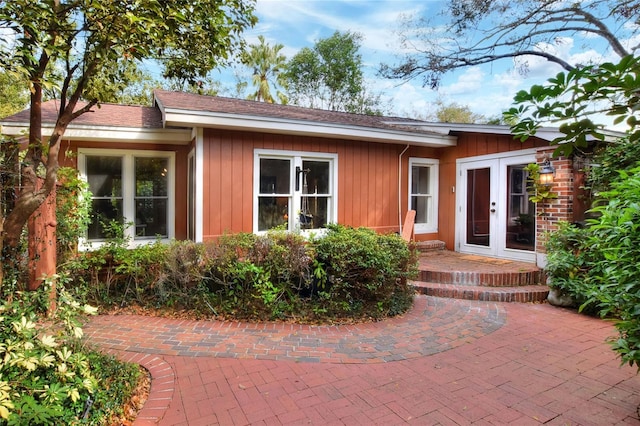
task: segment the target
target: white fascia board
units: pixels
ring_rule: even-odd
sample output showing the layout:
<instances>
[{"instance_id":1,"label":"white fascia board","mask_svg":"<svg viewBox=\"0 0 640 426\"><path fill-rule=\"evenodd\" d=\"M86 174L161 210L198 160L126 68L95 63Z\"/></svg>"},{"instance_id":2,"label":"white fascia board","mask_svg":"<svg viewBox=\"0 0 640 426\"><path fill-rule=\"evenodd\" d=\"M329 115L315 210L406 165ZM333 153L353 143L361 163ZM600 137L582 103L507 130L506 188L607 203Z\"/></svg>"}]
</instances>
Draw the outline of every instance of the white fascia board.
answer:
<instances>
[{"instance_id":1,"label":"white fascia board","mask_svg":"<svg viewBox=\"0 0 640 426\"><path fill-rule=\"evenodd\" d=\"M397 122L393 122L396 124L419 128L446 135L456 132L491 134L512 135L510 126L506 125L473 124L455 123L435 123ZM550 142L554 141L557 138L564 136L557 127L542 127L536 130L534 137ZM606 129L601 131L605 136L605 140L609 142L623 136L624 133Z\"/></svg>"},{"instance_id":2,"label":"white fascia board","mask_svg":"<svg viewBox=\"0 0 640 426\"><path fill-rule=\"evenodd\" d=\"M145 143L186 145L192 140L191 133L191 129L156 129L123 127L101 126L76 126L70 125L66 130L63 136L64 140L104 141L117 142L128 142ZM12 123L1 126L0 132L8 136L26 136L28 131L28 124L16 123ZM54 128L50 126L42 126L42 134L46 137L52 133Z\"/></svg>"},{"instance_id":3,"label":"white fascia board","mask_svg":"<svg viewBox=\"0 0 640 426\"><path fill-rule=\"evenodd\" d=\"M399 130L362 127L320 122L315 122L245 115L191 111L186 112L178 109L167 109L162 112L167 126L188 126L273 133L289 134L368 141L373 142L406 144L429 147L447 147L456 145L458 139L454 136L434 134L430 135L423 135Z\"/></svg>"}]
</instances>

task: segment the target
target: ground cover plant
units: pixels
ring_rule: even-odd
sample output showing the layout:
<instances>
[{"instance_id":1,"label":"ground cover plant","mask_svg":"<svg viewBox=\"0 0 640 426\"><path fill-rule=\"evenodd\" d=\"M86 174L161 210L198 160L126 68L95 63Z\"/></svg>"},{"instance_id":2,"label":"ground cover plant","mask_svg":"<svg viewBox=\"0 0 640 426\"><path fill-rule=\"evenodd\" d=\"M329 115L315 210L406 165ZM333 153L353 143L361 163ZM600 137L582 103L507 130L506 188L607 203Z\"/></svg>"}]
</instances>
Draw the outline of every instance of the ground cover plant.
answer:
<instances>
[{"instance_id":1,"label":"ground cover plant","mask_svg":"<svg viewBox=\"0 0 640 426\"><path fill-rule=\"evenodd\" d=\"M140 378L139 366L133 364L123 363L110 356L93 351L82 344L82 331L80 320L82 315L95 312L95 308L79 303L59 284L55 313L49 312L51 285L45 285L35 292L18 292L0 302L0 424L16 425L88 424L97 425L115 424L127 419L124 410L136 389Z\"/></svg>"},{"instance_id":2,"label":"ground cover plant","mask_svg":"<svg viewBox=\"0 0 640 426\"><path fill-rule=\"evenodd\" d=\"M376 319L403 313L411 306L413 291L406 281L416 274L416 253L396 234L383 235L364 228L356 229L339 225L330 225L323 236L306 239L298 234L275 230L263 235L243 233L224 235L216 241L201 244L187 241L175 241L169 244L156 243L127 250L127 242L115 237L93 252L81 253L64 267L73 278L74 290L87 300L106 310L125 308L145 309L172 315L187 315L198 318L230 318L250 320L283 320L301 322L346 322Z\"/></svg>"}]
</instances>

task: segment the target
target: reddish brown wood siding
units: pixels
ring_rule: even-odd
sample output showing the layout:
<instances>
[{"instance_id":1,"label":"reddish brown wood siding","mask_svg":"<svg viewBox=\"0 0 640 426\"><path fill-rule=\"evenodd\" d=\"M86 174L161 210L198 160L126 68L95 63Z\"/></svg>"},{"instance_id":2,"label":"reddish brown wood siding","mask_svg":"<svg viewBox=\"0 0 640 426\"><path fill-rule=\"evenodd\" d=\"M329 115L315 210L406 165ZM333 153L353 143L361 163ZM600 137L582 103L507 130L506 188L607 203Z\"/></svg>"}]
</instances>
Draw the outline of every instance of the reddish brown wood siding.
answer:
<instances>
[{"instance_id":1,"label":"reddish brown wood siding","mask_svg":"<svg viewBox=\"0 0 640 426\"><path fill-rule=\"evenodd\" d=\"M456 186L456 159L528 149L549 146L548 142L533 138L524 143L515 140L509 135L492 135L472 133L459 135L457 146L442 149L440 157L439 216L439 228L438 239L445 242L447 248L453 251L455 242L455 217L456 195L452 189Z\"/></svg>"},{"instance_id":2,"label":"reddish brown wood siding","mask_svg":"<svg viewBox=\"0 0 640 426\"><path fill-rule=\"evenodd\" d=\"M207 240L215 238L226 232L253 232L253 193L254 149L261 149L327 153L338 154L338 222L346 225L370 227L382 232L398 231L398 157L404 146L320 138L305 138L298 136L253 133L249 132L221 131L207 129L204 133L204 209L203 238ZM407 206L404 200L403 211Z\"/></svg>"},{"instance_id":3,"label":"reddish brown wood siding","mask_svg":"<svg viewBox=\"0 0 640 426\"><path fill-rule=\"evenodd\" d=\"M175 152L176 156L175 161L175 170L176 174L175 185L175 239L187 239L187 196L188 192L187 183L187 159L191 146L161 144L139 143L114 143L79 141L63 141L61 147L60 164L77 168L77 156L78 148L93 148L135 151L149 150L156 151L166 151Z\"/></svg>"}]
</instances>

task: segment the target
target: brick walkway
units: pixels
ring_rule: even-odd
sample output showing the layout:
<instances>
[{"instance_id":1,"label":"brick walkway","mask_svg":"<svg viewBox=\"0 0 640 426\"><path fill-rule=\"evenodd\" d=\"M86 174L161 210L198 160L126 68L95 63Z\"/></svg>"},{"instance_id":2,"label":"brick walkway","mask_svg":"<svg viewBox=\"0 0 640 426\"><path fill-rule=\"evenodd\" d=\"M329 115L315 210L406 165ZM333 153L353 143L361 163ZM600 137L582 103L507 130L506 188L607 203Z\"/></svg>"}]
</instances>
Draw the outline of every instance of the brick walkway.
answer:
<instances>
[{"instance_id":1,"label":"brick walkway","mask_svg":"<svg viewBox=\"0 0 640 426\"><path fill-rule=\"evenodd\" d=\"M92 319L84 328L89 341L125 359L141 363L150 370L153 378L150 396L135 425L156 424L171 425L320 424L519 424L584 425L639 424L637 410L640 400L640 380L634 368L622 367L604 340L615 333L610 323L546 305L486 303L417 296L414 309L403 317L384 322L354 326L317 327L293 325L171 320L133 316L103 316Z\"/></svg>"}]
</instances>

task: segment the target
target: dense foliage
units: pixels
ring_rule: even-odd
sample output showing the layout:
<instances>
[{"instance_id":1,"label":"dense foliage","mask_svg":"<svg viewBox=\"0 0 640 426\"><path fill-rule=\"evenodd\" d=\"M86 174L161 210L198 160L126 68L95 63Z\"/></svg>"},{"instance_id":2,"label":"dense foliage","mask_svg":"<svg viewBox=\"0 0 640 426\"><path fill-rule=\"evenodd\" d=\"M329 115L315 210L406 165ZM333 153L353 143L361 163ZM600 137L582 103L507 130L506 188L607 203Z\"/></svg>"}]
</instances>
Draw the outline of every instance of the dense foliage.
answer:
<instances>
[{"instance_id":1,"label":"dense foliage","mask_svg":"<svg viewBox=\"0 0 640 426\"><path fill-rule=\"evenodd\" d=\"M611 189L601 195L604 202L592 210L600 217L590 220L588 228L582 229L566 225L557 233L551 235L549 246L548 269L551 279L551 285L570 295L581 305L581 309L598 313L603 316L618 318L616 325L620 336L612 342L614 349L620 354L622 361L640 367L640 271L637 267L640 263L640 166L627 171L621 171L618 179L612 182Z\"/></svg>"},{"instance_id":2,"label":"dense foliage","mask_svg":"<svg viewBox=\"0 0 640 426\"><path fill-rule=\"evenodd\" d=\"M45 314L49 306L50 290L47 285L34 292L12 294L12 301L4 300L0 305L0 424L17 425L88 424L108 424L109 419L120 417L126 401L130 398L137 383L139 373L137 365L122 363L109 356L90 351L81 344L82 331L79 320L79 314L94 313L95 309L86 305L82 306L58 284L57 312L53 316Z\"/></svg>"},{"instance_id":3,"label":"dense foliage","mask_svg":"<svg viewBox=\"0 0 640 426\"><path fill-rule=\"evenodd\" d=\"M49 1L13 0L0 2L0 73L5 74L23 88L18 93L28 92L30 97L28 143L21 145L25 152L20 156L13 155L15 143L0 141L0 155L3 161L3 191L14 191L8 202L4 196L0 197L0 226L0 251L7 255L0 268L0 277L14 267L25 224L56 186L61 141L68 126L75 119L123 90L131 79L137 80L137 66L148 61L161 63L163 77L195 85L213 69L229 62L232 56L243 49L242 31L256 23L254 0L141 0L133 1L63 0ZM46 94L56 101L57 114L50 133L43 135L42 105ZM28 283L32 289L38 286L38 282ZM31 232L30 238L35 242L35 234Z\"/></svg>"},{"instance_id":4,"label":"dense foliage","mask_svg":"<svg viewBox=\"0 0 640 426\"><path fill-rule=\"evenodd\" d=\"M618 62L586 67L559 74L544 85L534 86L528 91L520 92L516 97L517 105L506 114L512 118L520 118L512 130L524 140L545 123L561 123L559 129L562 135L552 142L558 145L556 152L567 156L577 153L591 157L587 178L587 185L595 196L586 229L563 225L557 233L550 235L548 246L548 270L551 285L574 298L582 309L615 319L619 335L612 343L614 349L621 357L622 361L640 367L640 269L640 163L637 155L640 143L640 58L628 56ZM612 117L614 123L626 127L625 134L613 134L597 121L602 113Z\"/></svg>"},{"instance_id":5,"label":"dense foliage","mask_svg":"<svg viewBox=\"0 0 640 426\"><path fill-rule=\"evenodd\" d=\"M289 99L289 103L300 106L346 112L373 115L380 115L383 111L380 94L376 94L368 87L364 78L362 58L359 52L362 37L359 33L337 31L331 36L317 41L312 48L303 48L288 61L283 77L286 86Z\"/></svg>"},{"instance_id":6,"label":"dense foliage","mask_svg":"<svg viewBox=\"0 0 640 426\"><path fill-rule=\"evenodd\" d=\"M271 320L280 319L306 322L352 320L383 317L404 312L411 305L413 292L406 282L416 271L415 254L398 235L379 235L370 230L331 225L326 231L326 235L309 241L297 234L274 230L265 235L241 234L226 235L213 242L201 244L179 240L168 245L157 243L128 250L125 241L113 239L93 252L81 254L65 267L74 278L74 287L91 302L107 309L119 306L141 306L145 308L168 310L190 310L190 315L214 317L218 316L257 320Z\"/></svg>"}]
</instances>

